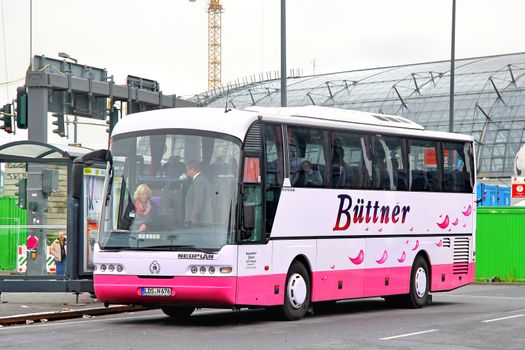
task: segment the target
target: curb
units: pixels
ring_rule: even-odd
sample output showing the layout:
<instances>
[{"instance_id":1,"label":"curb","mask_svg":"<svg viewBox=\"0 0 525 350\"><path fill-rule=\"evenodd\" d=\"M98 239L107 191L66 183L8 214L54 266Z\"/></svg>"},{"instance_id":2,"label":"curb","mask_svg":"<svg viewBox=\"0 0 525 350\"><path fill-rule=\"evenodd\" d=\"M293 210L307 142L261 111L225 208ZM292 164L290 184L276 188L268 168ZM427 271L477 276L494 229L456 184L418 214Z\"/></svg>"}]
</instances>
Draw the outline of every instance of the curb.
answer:
<instances>
[{"instance_id":1,"label":"curb","mask_svg":"<svg viewBox=\"0 0 525 350\"><path fill-rule=\"evenodd\" d=\"M119 313L143 311L154 309L150 307L135 306L121 305L119 306L100 307L92 308L87 308L78 310L62 311L44 312L0 317L0 326L7 326L21 324L28 324L51 321L93 316L115 314Z\"/></svg>"}]
</instances>

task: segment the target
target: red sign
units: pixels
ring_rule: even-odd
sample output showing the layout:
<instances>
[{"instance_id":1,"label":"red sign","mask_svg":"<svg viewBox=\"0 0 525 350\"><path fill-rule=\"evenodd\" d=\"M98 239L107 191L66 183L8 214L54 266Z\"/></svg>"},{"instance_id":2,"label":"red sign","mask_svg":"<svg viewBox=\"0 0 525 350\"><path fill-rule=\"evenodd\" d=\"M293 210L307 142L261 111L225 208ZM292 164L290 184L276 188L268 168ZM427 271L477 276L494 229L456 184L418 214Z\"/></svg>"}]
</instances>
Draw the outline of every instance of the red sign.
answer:
<instances>
[{"instance_id":1,"label":"red sign","mask_svg":"<svg viewBox=\"0 0 525 350\"><path fill-rule=\"evenodd\" d=\"M435 148L428 148L424 150L424 163L425 165L436 166L436 152ZM454 164L454 158L453 160L454 155L452 152L451 157L450 159L449 156L449 150L444 150L444 165L447 166Z\"/></svg>"},{"instance_id":2,"label":"red sign","mask_svg":"<svg viewBox=\"0 0 525 350\"><path fill-rule=\"evenodd\" d=\"M36 250L38 245L38 237L34 236L29 236L27 239L26 246L28 250Z\"/></svg>"},{"instance_id":3,"label":"red sign","mask_svg":"<svg viewBox=\"0 0 525 350\"><path fill-rule=\"evenodd\" d=\"M525 178L523 177L513 177L512 180L512 198L525 198Z\"/></svg>"},{"instance_id":4,"label":"red sign","mask_svg":"<svg viewBox=\"0 0 525 350\"><path fill-rule=\"evenodd\" d=\"M245 159L244 172L244 182L247 183L258 183L261 181L260 172L260 160L259 158L251 157L246 157Z\"/></svg>"}]
</instances>

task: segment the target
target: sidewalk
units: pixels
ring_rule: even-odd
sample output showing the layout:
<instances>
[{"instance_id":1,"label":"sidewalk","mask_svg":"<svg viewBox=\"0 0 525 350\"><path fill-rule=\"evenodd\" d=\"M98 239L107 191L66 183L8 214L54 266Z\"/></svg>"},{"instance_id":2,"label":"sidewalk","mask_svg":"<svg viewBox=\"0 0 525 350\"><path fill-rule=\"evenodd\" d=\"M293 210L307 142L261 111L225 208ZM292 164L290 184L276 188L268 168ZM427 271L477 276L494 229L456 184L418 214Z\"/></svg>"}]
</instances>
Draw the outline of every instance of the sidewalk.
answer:
<instances>
[{"instance_id":1,"label":"sidewalk","mask_svg":"<svg viewBox=\"0 0 525 350\"><path fill-rule=\"evenodd\" d=\"M114 305L107 308L100 302L92 298L89 293L82 293L78 295L78 304L77 297L74 293L40 293L1 293L0 312L0 325L20 324L38 322L45 322L51 320L81 317L88 317L96 315L142 310L141 307Z\"/></svg>"}]
</instances>

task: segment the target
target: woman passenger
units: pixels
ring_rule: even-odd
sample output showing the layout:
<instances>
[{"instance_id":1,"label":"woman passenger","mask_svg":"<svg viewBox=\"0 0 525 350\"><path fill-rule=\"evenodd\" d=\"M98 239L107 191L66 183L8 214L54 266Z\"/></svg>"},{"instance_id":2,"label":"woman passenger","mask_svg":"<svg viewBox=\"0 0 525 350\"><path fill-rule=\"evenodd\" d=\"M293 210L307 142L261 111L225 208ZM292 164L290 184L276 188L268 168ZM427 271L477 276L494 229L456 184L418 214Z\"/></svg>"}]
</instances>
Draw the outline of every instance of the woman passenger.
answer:
<instances>
[{"instance_id":1,"label":"woman passenger","mask_svg":"<svg viewBox=\"0 0 525 350\"><path fill-rule=\"evenodd\" d=\"M151 230L153 224L155 220L156 210L155 204L151 200L151 189L145 184L140 184L137 188L134 194L135 217L133 225L133 230L138 230L142 231Z\"/></svg>"}]
</instances>

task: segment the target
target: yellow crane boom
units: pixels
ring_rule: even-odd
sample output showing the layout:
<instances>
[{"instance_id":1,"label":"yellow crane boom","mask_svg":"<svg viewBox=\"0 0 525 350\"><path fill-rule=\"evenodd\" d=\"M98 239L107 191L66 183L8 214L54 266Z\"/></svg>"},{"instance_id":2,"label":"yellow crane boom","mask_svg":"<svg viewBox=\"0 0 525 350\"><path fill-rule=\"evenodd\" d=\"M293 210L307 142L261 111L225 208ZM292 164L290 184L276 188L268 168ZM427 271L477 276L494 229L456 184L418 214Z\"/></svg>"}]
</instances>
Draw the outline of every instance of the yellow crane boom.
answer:
<instances>
[{"instance_id":1,"label":"yellow crane boom","mask_svg":"<svg viewBox=\"0 0 525 350\"><path fill-rule=\"evenodd\" d=\"M221 82L221 25L222 27L221 18L223 7L220 0L208 0L207 4L208 10L207 9L208 15L208 89L211 90L218 88Z\"/></svg>"}]
</instances>

